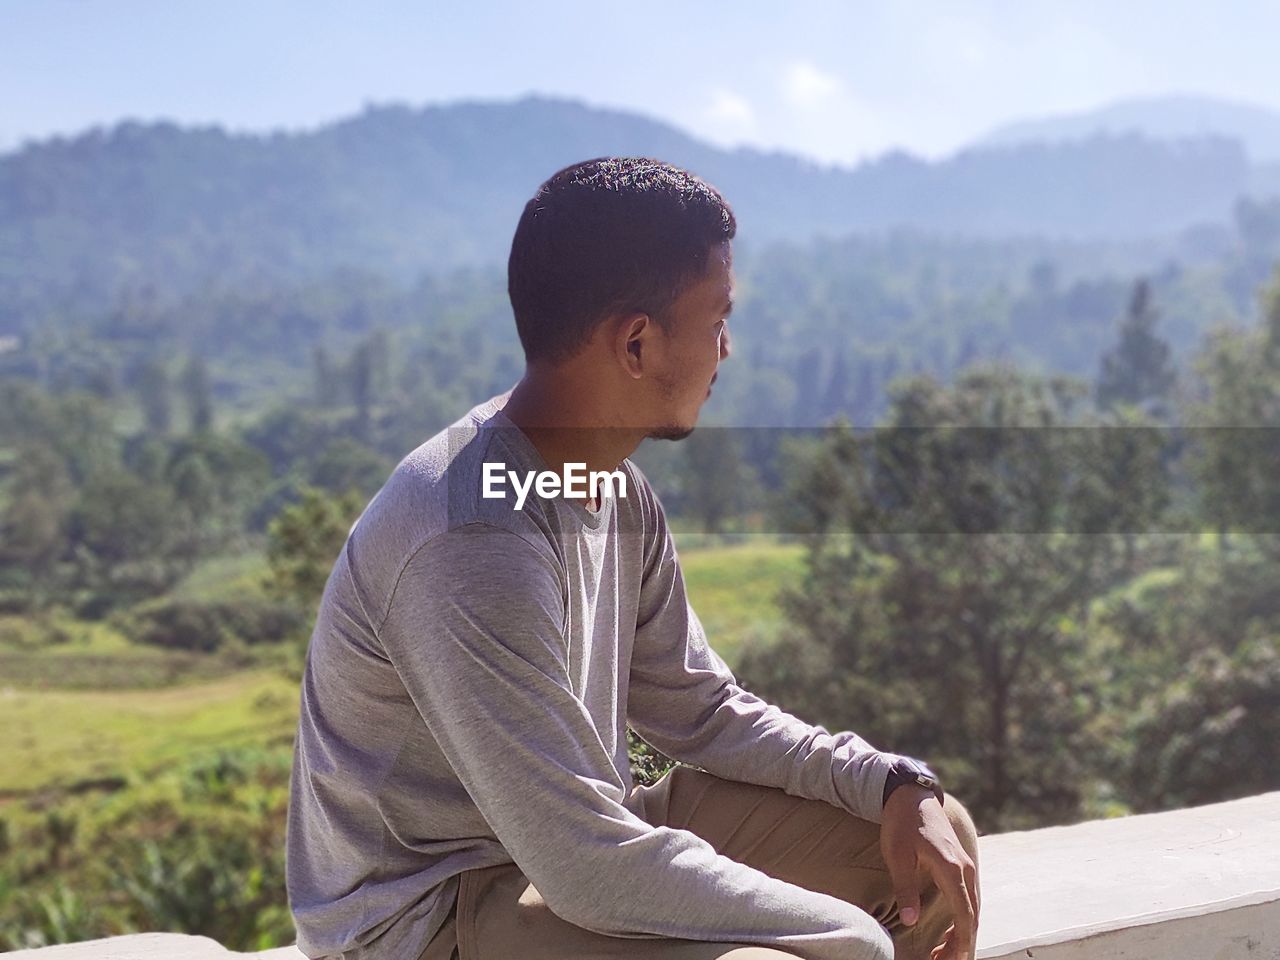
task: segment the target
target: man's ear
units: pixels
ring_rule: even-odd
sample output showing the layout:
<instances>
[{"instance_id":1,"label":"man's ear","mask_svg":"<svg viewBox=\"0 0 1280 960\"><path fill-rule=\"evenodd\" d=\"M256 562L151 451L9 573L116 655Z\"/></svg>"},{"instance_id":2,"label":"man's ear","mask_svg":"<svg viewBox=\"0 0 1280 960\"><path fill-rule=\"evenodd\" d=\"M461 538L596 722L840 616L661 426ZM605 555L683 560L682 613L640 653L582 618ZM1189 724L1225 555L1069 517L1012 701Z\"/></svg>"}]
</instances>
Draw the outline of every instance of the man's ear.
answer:
<instances>
[{"instance_id":1,"label":"man's ear","mask_svg":"<svg viewBox=\"0 0 1280 960\"><path fill-rule=\"evenodd\" d=\"M657 328L649 315L644 313L635 313L619 318L615 329L614 350L617 359L629 376L635 379L641 378L651 361L654 345L654 338Z\"/></svg>"}]
</instances>

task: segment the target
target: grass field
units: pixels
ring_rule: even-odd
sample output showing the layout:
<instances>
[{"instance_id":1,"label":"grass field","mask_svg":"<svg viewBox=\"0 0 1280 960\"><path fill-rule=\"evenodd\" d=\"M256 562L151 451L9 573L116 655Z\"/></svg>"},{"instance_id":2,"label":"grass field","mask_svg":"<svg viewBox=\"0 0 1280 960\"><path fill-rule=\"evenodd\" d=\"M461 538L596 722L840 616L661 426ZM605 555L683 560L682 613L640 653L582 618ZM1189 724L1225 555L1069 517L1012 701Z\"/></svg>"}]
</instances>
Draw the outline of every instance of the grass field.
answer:
<instances>
[{"instance_id":1,"label":"grass field","mask_svg":"<svg viewBox=\"0 0 1280 960\"><path fill-rule=\"evenodd\" d=\"M109 623L80 621L67 617L53 619L53 624L65 631L66 642L16 646L0 642L0 687L11 686L29 690L69 690L92 691L167 687L176 683L215 679L247 667L246 658L250 656L256 666L279 661L279 656L267 648L235 652L234 656L174 650L132 643ZM22 618L0 616L0 636L15 632L11 625Z\"/></svg>"},{"instance_id":2,"label":"grass field","mask_svg":"<svg viewBox=\"0 0 1280 960\"><path fill-rule=\"evenodd\" d=\"M177 685L161 690L37 691L6 688L0 691L0 728L5 734L5 763L0 766L0 798L47 788L74 789L89 782L123 778L132 771L145 772L210 748L274 743L291 738L296 724L297 688L281 674L270 671L243 672L207 683Z\"/></svg>"},{"instance_id":3,"label":"grass field","mask_svg":"<svg viewBox=\"0 0 1280 960\"><path fill-rule=\"evenodd\" d=\"M804 547L793 544L781 544L761 537L760 542L748 542L740 545L680 548L680 559L690 603L702 624L711 645L732 667L739 649L746 638L772 639L783 622L775 598L780 587L797 585L803 575Z\"/></svg>"}]
</instances>

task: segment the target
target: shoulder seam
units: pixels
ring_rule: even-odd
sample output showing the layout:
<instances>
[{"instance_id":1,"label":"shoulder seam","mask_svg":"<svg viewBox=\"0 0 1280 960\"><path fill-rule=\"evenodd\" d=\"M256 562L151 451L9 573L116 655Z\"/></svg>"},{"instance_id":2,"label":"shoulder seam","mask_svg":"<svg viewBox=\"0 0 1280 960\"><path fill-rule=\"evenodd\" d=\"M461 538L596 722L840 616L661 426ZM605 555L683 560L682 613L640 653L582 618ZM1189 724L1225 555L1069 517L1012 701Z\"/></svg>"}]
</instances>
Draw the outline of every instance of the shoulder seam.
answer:
<instances>
[{"instance_id":1,"label":"shoulder seam","mask_svg":"<svg viewBox=\"0 0 1280 960\"><path fill-rule=\"evenodd\" d=\"M549 566L561 582L563 591L563 575L531 540L518 532L486 520L476 519L438 531L425 538L408 552L399 568L374 633L380 635L386 622L404 574L410 564L423 549L436 540L450 533L472 527L487 527L513 536L527 544L543 562Z\"/></svg>"}]
</instances>

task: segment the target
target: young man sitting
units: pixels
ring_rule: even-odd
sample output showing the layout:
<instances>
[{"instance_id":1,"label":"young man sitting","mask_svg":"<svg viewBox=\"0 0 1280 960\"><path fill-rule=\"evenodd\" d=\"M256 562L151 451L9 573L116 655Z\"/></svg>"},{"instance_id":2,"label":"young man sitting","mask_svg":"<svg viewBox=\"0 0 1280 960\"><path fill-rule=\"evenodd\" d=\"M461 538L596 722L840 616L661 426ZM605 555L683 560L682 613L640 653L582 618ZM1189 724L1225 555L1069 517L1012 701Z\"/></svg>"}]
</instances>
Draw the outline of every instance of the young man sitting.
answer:
<instances>
[{"instance_id":1,"label":"young man sitting","mask_svg":"<svg viewBox=\"0 0 1280 960\"><path fill-rule=\"evenodd\" d=\"M967 814L920 763L875 749L855 734L809 725L743 690L709 644L687 598L674 542L656 495L628 457L645 438L680 439L691 433L729 349L734 215L717 191L684 170L648 159L604 158L565 168L544 183L523 210L509 256L509 292L527 364L525 377L407 455L356 523L327 583L307 656L288 822L287 878L301 949L310 957L452 960L722 960L973 958L979 908L975 830ZM654 746L683 763L652 787L634 787L626 744L627 724ZM529 486L538 475L564 475L609 474L590 491Z\"/></svg>"}]
</instances>

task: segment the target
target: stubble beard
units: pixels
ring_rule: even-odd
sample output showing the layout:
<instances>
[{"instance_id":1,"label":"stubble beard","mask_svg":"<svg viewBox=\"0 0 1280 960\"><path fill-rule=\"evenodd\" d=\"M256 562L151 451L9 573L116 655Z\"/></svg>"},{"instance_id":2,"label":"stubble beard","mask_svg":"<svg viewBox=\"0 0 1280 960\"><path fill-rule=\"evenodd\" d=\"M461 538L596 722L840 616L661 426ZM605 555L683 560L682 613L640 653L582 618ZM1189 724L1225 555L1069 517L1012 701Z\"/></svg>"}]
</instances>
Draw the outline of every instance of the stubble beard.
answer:
<instances>
[{"instance_id":1,"label":"stubble beard","mask_svg":"<svg viewBox=\"0 0 1280 960\"><path fill-rule=\"evenodd\" d=\"M676 425L669 425L653 429L647 434L647 438L658 440L680 441L690 436L694 431L696 427L683 427Z\"/></svg>"}]
</instances>

